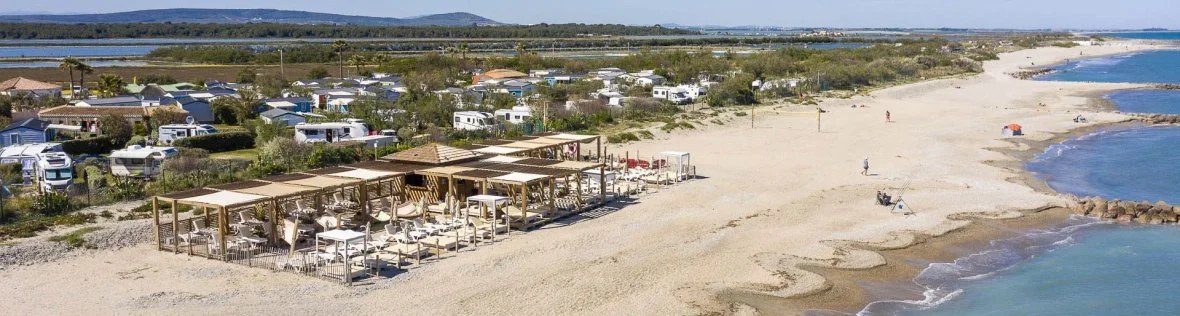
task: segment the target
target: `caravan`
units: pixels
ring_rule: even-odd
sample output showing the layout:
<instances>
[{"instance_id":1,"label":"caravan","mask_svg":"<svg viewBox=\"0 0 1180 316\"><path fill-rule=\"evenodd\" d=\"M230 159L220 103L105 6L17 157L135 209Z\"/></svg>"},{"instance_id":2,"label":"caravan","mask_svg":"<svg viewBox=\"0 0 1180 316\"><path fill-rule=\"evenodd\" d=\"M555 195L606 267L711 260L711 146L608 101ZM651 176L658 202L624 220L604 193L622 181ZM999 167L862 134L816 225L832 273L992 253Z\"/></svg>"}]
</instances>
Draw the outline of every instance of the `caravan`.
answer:
<instances>
[{"instance_id":1,"label":"caravan","mask_svg":"<svg viewBox=\"0 0 1180 316\"><path fill-rule=\"evenodd\" d=\"M112 175L119 176L153 178L161 174L163 169L163 163L165 159L179 155L179 151L173 147L158 147L133 145L125 149L113 151L110 156L110 170Z\"/></svg>"},{"instance_id":2,"label":"caravan","mask_svg":"<svg viewBox=\"0 0 1180 316\"><path fill-rule=\"evenodd\" d=\"M495 111L495 118L503 120L515 124L520 124L529 120L532 116L530 107L526 106L514 106L510 109L500 109Z\"/></svg>"},{"instance_id":3,"label":"caravan","mask_svg":"<svg viewBox=\"0 0 1180 316\"><path fill-rule=\"evenodd\" d=\"M72 184L73 178L73 168L71 158L63 152L48 152L37 154L37 179L40 186L44 191L58 191L67 189Z\"/></svg>"},{"instance_id":4,"label":"caravan","mask_svg":"<svg viewBox=\"0 0 1180 316\"><path fill-rule=\"evenodd\" d=\"M497 126L497 122L491 113L474 111L460 111L453 114L454 121L453 124L455 130L488 130Z\"/></svg>"},{"instance_id":5,"label":"caravan","mask_svg":"<svg viewBox=\"0 0 1180 316\"><path fill-rule=\"evenodd\" d=\"M38 161L42 158L38 155L45 153L62 153L63 149L61 143L39 143L35 144L15 145L3 148L0 152L0 163L8 164L11 163L18 163L22 165L22 178L26 183L30 183L31 181L38 172Z\"/></svg>"},{"instance_id":6,"label":"caravan","mask_svg":"<svg viewBox=\"0 0 1180 316\"><path fill-rule=\"evenodd\" d=\"M200 125L194 124L170 124L166 125L163 125L158 128L158 133L159 143L165 145L171 145L174 141L188 137L204 135L217 133L217 131L213 126L204 124Z\"/></svg>"},{"instance_id":7,"label":"caravan","mask_svg":"<svg viewBox=\"0 0 1180 316\"><path fill-rule=\"evenodd\" d=\"M688 96L688 92L684 89L680 87L658 86L653 88L652 95L655 98L668 100L675 104L685 104L689 103L693 100Z\"/></svg>"}]
</instances>

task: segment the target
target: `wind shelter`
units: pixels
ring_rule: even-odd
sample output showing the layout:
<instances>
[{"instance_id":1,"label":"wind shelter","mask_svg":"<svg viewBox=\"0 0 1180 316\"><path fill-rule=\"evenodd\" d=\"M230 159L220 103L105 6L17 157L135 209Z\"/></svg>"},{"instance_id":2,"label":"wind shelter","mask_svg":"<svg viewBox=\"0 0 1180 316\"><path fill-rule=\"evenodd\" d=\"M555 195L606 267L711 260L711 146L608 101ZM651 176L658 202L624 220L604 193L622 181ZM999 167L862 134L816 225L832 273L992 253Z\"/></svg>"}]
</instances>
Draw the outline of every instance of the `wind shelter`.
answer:
<instances>
[{"instance_id":1,"label":"wind shelter","mask_svg":"<svg viewBox=\"0 0 1180 316\"><path fill-rule=\"evenodd\" d=\"M225 254L227 232L229 228L227 210L264 202L270 199L266 196L228 191L220 191L209 189L197 189L156 197L153 201L153 211L157 232L160 230L158 201L172 202L172 236L174 237L179 230L179 222L177 213L179 204L203 208L207 222L210 213L209 209L217 209L217 218L215 246L221 254ZM173 252L179 252L178 238L173 238ZM159 239L161 235L157 233L157 245L161 243ZM207 255L213 256L213 252ZM220 257L225 260L225 256Z\"/></svg>"},{"instance_id":2,"label":"wind shelter","mask_svg":"<svg viewBox=\"0 0 1180 316\"><path fill-rule=\"evenodd\" d=\"M528 196L529 185L540 183L545 180L551 178L550 176L517 172L513 172L508 174L488 179L488 182L520 187L520 200L519 202L521 227L526 227L531 224L531 220L538 216L529 213ZM553 207L551 203L551 212Z\"/></svg>"},{"instance_id":3,"label":"wind shelter","mask_svg":"<svg viewBox=\"0 0 1180 316\"><path fill-rule=\"evenodd\" d=\"M341 281L351 285L353 273L353 268L348 259L353 255L357 254L358 250L353 250L351 246L354 241L360 241L365 239L366 235L365 233L349 230L341 230L337 229L316 234L316 243L317 249L324 241L333 243L333 246L327 248L327 256L337 256L342 257L341 274ZM362 243L367 247L367 243Z\"/></svg>"}]
</instances>

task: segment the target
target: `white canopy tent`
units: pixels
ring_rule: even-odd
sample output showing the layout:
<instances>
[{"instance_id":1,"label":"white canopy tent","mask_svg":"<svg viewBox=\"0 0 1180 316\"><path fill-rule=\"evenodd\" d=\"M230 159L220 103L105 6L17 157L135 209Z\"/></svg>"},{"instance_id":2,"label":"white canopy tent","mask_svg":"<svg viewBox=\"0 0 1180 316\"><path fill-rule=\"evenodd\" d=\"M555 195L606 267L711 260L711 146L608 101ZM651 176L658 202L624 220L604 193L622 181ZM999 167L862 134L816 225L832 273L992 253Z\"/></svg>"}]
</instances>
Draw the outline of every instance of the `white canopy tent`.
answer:
<instances>
[{"instance_id":1,"label":"white canopy tent","mask_svg":"<svg viewBox=\"0 0 1180 316\"><path fill-rule=\"evenodd\" d=\"M675 160L673 172L675 176L676 181L681 181L687 179L687 175L689 174L688 169L691 165L691 158L689 153L676 151L665 151L660 153L660 155L666 157L671 165L672 160Z\"/></svg>"},{"instance_id":2,"label":"white canopy tent","mask_svg":"<svg viewBox=\"0 0 1180 316\"><path fill-rule=\"evenodd\" d=\"M351 250L350 244L354 241L366 239L367 234L351 230L343 230L337 229L316 234L316 245L318 249L320 242L326 240L335 243L327 255L332 256L342 255L342 266L343 270L341 276L343 282L351 284L352 278L352 265L348 262L351 255L359 253ZM362 250L358 252L362 254L366 251ZM368 243L363 243L365 248Z\"/></svg>"}]
</instances>

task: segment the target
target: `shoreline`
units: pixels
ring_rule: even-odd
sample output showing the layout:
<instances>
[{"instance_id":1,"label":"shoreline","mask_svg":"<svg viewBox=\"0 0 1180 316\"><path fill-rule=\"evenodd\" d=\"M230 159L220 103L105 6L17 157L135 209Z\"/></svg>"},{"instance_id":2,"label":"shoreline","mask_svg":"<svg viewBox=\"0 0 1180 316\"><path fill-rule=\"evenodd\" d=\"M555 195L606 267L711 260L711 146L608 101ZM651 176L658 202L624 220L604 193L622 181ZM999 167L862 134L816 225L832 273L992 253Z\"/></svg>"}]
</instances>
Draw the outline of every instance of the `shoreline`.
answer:
<instances>
[{"instance_id":1,"label":"shoreline","mask_svg":"<svg viewBox=\"0 0 1180 316\"><path fill-rule=\"evenodd\" d=\"M994 214L960 213L949 215L947 220L963 220L969 223L937 235L909 232L911 241L900 246L886 247L873 246L865 243L849 242L851 250L872 251L885 258L885 264L865 269L850 269L801 265L799 269L820 275L828 282L824 290L785 299L767 299L754 295L743 297L734 296L730 301L749 303L756 311L785 310L792 313L814 316L855 314L874 302L885 300L922 300L921 288L912 280L932 263L948 262L986 250L992 241L1022 236L1032 230L1046 228L1063 222L1074 215L1071 205L1044 205L1037 207L1013 210L997 219ZM1047 132L1052 135L1048 139L1010 138L1004 140L1011 145L984 149L1002 154L1011 159L984 161L986 165L1011 171L1017 175L1007 180L1031 188L1037 192L1052 195L1065 195L1054 190L1043 180L1024 168L1024 164L1043 152L1050 146L1090 134L1102 129L1141 124L1134 116L1128 116L1120 121L1093 123L1075 127L1062 132ZM1153 86L1140 86L1105 89L1095 89L1076 94L1088 101L1084 110L1101 113L1131 115L1118 110L1117 105L1105 96L1119 91L1159 89ZM894 292L909 290L917 291L901 295L873 295L883 291L866 289L865 283L886 288ZM1180 48L1173 46L1091 56L1086 58L1098 58L1150 51ZM1055 67L1069 61L1063 60L1043 68ZM1017 79L1023 81L1037 81L1034 79Z\"/></svg>"}]
</instances>

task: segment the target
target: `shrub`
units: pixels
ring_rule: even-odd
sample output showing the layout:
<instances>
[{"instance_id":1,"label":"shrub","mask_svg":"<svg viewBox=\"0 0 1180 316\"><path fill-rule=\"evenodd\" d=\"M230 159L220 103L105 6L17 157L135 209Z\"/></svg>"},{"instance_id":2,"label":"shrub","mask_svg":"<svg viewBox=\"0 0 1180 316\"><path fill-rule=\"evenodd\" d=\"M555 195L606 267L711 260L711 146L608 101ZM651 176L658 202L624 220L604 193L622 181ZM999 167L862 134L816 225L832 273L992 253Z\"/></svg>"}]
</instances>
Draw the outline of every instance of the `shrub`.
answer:
<instances>
[{"instance_id":1,"label":"shrub","mask_svg":"<svg viewBox=\"0 0 1180 316\"><path fill-rule=\"evenodd\" d=\"M73 140L62 142L63 150L68 154L72 155L93 154L97 155L108 154L112 151L119 148L123 143L117 142L114 138L107 136L102 136L98 137L86 139Z\"/></svg>"},{"instance_id":2,"label":"shrub","mask_svg":"<svg viewBox=\"0 0 1180 316\"><path fill-rule=\"evenodd\" d=\"M607 136L608 143L625 143L633 141L640 141L639 137L633 133L629 132L625 132Z\"/></svg>"},{"instance_id":3,"label":"shrub","mask_svg":"<svg viewBox=\"0 0 1180 316\"><path fill-rule=\"evenodd\" d=\"M37 214L48 216L63 214L74 210L75 206L69 201L69 196L64 193L56 192L50 192L42 194L41 196L33 197L33 202L30 210Z\"/></svg>"},{"instance_id":4,"label":"shrub","mask_svg":"<svg viewBox=\"0 0 1180 316\"><path fill-rule=\"evenodd\" d=\"M11 184L17 183L21 183L23 179L22 171L23 167L21 163L8 163L4 164L0 164L0 179L3 179L4 183Z\"/></svg>"},{"instance_id":5,"label":"shrub","mask_svg":"<svg viewBox=\"0 0 1180 316\"><path fill-rule=\"evenodd\" d=\"M1079 46L1079 44L1074 42L1066 41L1060 41L1052 44L1052 46L1066 48L1070 48L1074 47Z\"/></svg>"},{"instance_id":6,"label":"shrub","mask_svg":"<svg viewBox=\"0 0 1180 316\"><path fill-rule=\"evenodd\" d=\"M204 149L211 153L221 152L252 148L254 147L254 140L249 132L224 132L219 133L183 138L175 141L174 145L178 147L197 148Z\"/></svg>"}]
</instances>

